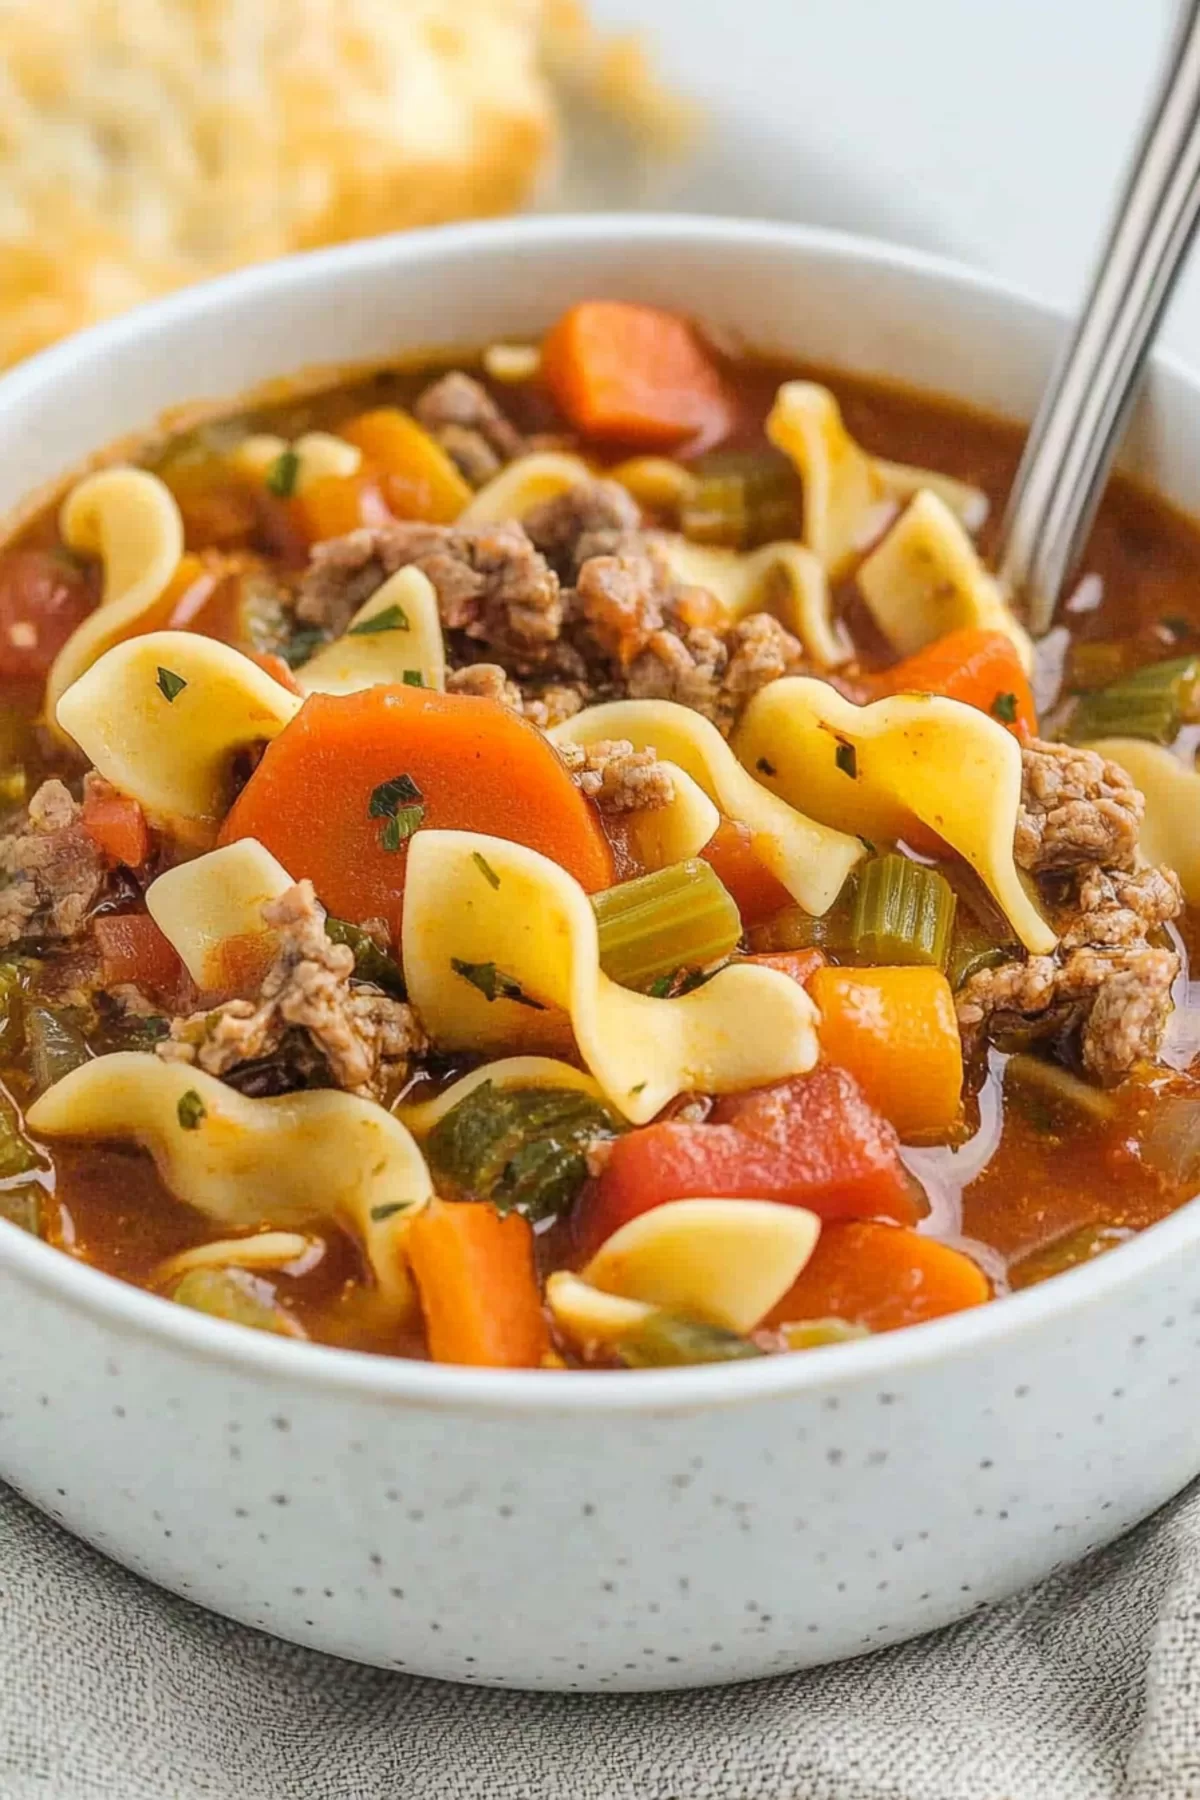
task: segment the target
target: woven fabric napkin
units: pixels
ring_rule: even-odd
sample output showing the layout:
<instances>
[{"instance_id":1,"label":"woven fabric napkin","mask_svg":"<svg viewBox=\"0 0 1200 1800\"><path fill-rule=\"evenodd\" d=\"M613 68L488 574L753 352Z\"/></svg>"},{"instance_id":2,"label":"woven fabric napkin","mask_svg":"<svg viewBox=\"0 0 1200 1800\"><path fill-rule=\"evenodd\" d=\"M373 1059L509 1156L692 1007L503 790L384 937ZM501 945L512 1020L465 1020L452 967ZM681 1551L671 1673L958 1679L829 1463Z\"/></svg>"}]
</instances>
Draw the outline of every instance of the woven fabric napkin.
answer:
<instances>
[{"instance_id":1,"label":"woven fabric napkin","mask_svg":"<svg viewBox=\"0 0 1200 1800\"><path fill-rule=\"evenodd\" d=\"M590 1698L462 1688L361 1668L286 1645L162 1594L62 1533L9 1492L0 1488L0 1800L1196 1800L1200 1795L1200 1484L1116 1546L967 1625L849 1664L749 1686L680 1694Z\"/></svg>"}]
</instances>

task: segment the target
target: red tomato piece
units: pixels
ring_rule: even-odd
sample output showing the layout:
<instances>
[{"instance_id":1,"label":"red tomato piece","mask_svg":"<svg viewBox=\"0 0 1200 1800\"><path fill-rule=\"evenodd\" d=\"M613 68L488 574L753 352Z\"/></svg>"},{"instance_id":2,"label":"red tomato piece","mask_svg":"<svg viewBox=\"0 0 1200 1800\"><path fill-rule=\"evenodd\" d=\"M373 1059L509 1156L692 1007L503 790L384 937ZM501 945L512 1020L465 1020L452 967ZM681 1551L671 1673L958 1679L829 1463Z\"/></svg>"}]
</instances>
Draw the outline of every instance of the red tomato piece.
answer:
<instances>
[{"instance_id":1,"label":"red tomato piece","mask_svg":"<svg viewBox=\"0 0 1200 1800\"><path fill-rule=\"evenodd\" d=\"M158 999L175 1003L188 981L185 969L176 951L148 914L101 915L94 922L93 929L103 962L104 981L109 985L131 983Z\"/></svg>"},{"instance_id":2,"label":"red tomato piece","mask_svg":"<svg viewBox=\"0 0 1200 1800\"><path fill-rule=\"evenodd\" d=\"M744 826L729 819L723 819L712 839L701 852L702 858L709 863L736 903L744 927L748 929L763 922L781 910L794 904L791 894L755 854L753 834Z\"/></svg>"},{"instance_id":3,"label":"red tomato piece","mask_svg":"<svg viewBox=\"0 0 1200 1800\"><path fill-rule=\"evenodd\" d=\"M94 608L96 598L85 575L48 550L13 550L0 555L0 678L44 677L63 644Z\"/></svg>"},{"instance_id":4,"label":"red tomato piece","mask_svg":"<svg viewBox=\"0 0 1200 1800\"><path fill-rule=\"evenodd\" d=\"M825 1219L886 1217L908 1225L920 1217L914 1187L901 1163L897 1133L865 1100L855 1079L844 1071L824 1064L807 1077L719 1100L708 1123L663 1122L634 1131L614 1142L601 1175L583 1191L576 1221L578 1241L587 1256L629 1220L667 1201L690 1197L760 1198L807 1207Z\"/></svg>"}]
</instances>

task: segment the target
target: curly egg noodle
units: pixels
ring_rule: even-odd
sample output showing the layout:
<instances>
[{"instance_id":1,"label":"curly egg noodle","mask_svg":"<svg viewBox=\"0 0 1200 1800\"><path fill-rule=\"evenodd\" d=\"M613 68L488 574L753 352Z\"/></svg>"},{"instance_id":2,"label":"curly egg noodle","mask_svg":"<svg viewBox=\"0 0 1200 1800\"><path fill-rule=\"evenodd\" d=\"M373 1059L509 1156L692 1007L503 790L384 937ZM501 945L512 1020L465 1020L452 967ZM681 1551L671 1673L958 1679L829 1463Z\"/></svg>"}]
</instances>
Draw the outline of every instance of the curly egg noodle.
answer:
<instances>
[{"instance_id":1,"label":"curly egg noodle","mask_svg":"<svg viewBox=\"0 0 1200 1800\"><path fill-rule=\"evenodd\" d=\"M358 1238L384 1300L400 1315L416 1306L404 1247L412 1221L435 1193L423 1146L449 1112L485 1083L571 1089L639 1125L682 1093L737 1094L813 1070L820 1054L821 1017L805 989L777 968L731 963L688 994L661 998L620 986L601 969L595 911L579 882L546 856L497 836L422 827L407 846L401 954L406 991L433 1049L486 1059L438 1100L387 1111L370 1100L326 1091L253 1099L199 1070L134 1052L96 1057L55 1085L30 1109L29 1124L43 1134L132 1139L152 1153L169 1188L222 1228L270 1226L259 1267L305 1253L304 1228L332 1217ZM117 468L89 477L68 495L60 518L65 539L103 563L102 602L65 643L49 676L46 705L53 724L175 844L180 860L147 888L146 908L201 990L218 988L225 946L259 936L264 963L272 951L263 911L309 872L284 865L253 837L211 849L232 795L235 758L285 732L309 693L348 694L382 683L445 688L446 656L434 587L415 566L389 577L287 686L237 648L165 626L163 602L183 550L179 510L164 483L145 471ZM1030 950L1052 949L1056 938L1020 883L1011 853L1021 786L1018 744L992 717L953 700L906 694L858 707L820 680L775 679L751 701L730 743L701 714L667 700L631 699L586 707L550 732L552 742L581 749L617 738L659 754L672 777L673 799L628 821L630 838L649 869L700 854L724 817L748 830L760 861L808 913L825 914L864 855L866 834L897 839L913 823L931 826L973 866ZM664 558L682 578L703 580L729 621L774 603L818 667L836 667L845 651L830 605L830 579L885 500L892 521L867 562L866 593L884 625L894 585L906 587L905 628L913 648L945 631L932 596L954 591L957 615L1020 634L960 521L978 510L971 490L871 459L849 439L831 396L807 383L782 388L769 430L804 476L805 540L743 554L700 550L671 533L659 534ZM553 1276L546 1300L568 1342L605 1342L656 1306L680 1307L725 1329L751 1331L794 1281L816 1245L820 1222L800 1208L698 1197L661 1206L616 1233L580 1275ZM519 458L473 497L461 518L475 524L518 518L592 474L582 458L543 452ZM478 990L460 970L503 966L518 999ZM302 8L288 68L295 74L322 8ZM248 440L239 451L266 466L284 440ZM845 781L846 747L856 760L856 780Z\"/></svg>"}]
</instances>

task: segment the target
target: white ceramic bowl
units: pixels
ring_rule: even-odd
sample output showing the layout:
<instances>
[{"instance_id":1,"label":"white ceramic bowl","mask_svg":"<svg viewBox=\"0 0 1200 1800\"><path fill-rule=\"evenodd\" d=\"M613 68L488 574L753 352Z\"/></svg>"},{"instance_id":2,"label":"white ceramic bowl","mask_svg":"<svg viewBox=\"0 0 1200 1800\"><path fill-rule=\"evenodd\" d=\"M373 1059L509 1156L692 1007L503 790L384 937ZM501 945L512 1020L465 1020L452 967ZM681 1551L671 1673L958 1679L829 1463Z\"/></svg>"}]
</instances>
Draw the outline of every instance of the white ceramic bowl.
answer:
<instances>
[{"instance_id":1,"label":"white ceramic bowl","mask_svg":"<svg viewBox=\"0 0 1200 1800\"><path fill-rule=\"evenodd\" d=\"M0 1473L55 1518L134 1570L221 1613L342 1656L461 1681L584 1690L671 1687L760 1676L871 1649L951 1621L1073 1560L1150 1512L1200 1470L1200 1210L1190 1207L1092 1266L976 1312L863 1343L731 1367L620 1375L476 1372L352 1354L235 1330L107 1278L0 1223ZM175 403L225 395L302 366L534 333L572 299L602 293L689 308L762 348L908 379L1020 417L1033 408L1061 326L1053 315L982 277L906 252L814 231L702 220L605 217L464 228L380 241L261 268L163 302L69 342L0 382L0 507ZM1177 500L1200 510L1200 387L1161 360L1134 433L1136 462Z\"/></svg>"}]
</instances>

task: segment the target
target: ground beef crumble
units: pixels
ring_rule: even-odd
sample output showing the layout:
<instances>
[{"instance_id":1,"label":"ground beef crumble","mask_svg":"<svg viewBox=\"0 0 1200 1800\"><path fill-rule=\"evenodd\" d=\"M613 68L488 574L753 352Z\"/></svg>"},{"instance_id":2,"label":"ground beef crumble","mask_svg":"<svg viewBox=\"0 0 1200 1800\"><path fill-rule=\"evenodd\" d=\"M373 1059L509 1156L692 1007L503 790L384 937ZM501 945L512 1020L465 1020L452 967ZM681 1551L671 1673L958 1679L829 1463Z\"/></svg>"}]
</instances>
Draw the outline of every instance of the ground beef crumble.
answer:
<instances>
[{"instance_id":1,"label":"ground beef crumble","mask_svg":"<svg viewBox=\"0 0 1200 1800\"><path fill-rule=\"evenodd\" d=\"M106 875L105 861L82 827L82 810L61 781L48 779L32 795L24 822L0 838L0 947L7 947L22 938L67 941L80 935Z\"/></svg>"},{"instance_id":2,"label":"ground beef crumble","mask_svg":"<svg viewBox=\"0 0 1200 1800\"><path fill-rule=\"evenodd\" d=\"M670 766L659 760L653 748L636 751L628 740L603 740L587 746L558 745L559 752L579 789L595 802L601 811L611 814L661 808L671 804L675 798L676 786Z\"/></svg>"},{"instance_id":3,"label":"ground beef crumble","mask_svg":"<svg viewBox=\"0 0 1200 1800\"><path fill-rule=\"evenodd\" d=\"M549 683L539 689L528 685L523 689L509 677L503 667L492 662L467 665L446 675L446 692L490 699L504 705L546 731L578 712L587 701L583 687Z\"/></svg>"},{"instance_id":4,"label":"ground beef crumble","mask_svg":"<svg viewBox=\"0 0 1200 1800\"><path fill-rule=\"evenodd\" d=\"M425 389L414 404L414 413L419 422L441 444L468 482L477 488L493 478L505 464L521 454L524 446L521 436L480 381L462 371L450 371Z\"/></svg>"},{"instance_id":5,"label":"ground beef crumble","mask_svg":"<svg viewBox=\"0 0 1200 1800\"><path fill-rule=\"evenodd\" d=\"M578 580L582 566L592 558L643 548L640 507L629 492L617 482L603 479L581 483L531 509L522 522L532 542L558 574L564 585L572 585Z\"/></svg>"},{"instance_id":6,"label":"ground beef crumble","mask_svg":"<svg viewBox=\"0 0 1200 1800\"><path fill-rule=\"evenodd\" d=\"M426 1048L426 1040L411 1007L366 984L351 985L355 957L348 947L331 942L324 930L324 911L316 901L311 882L303 880L263 908L263 920L279 934L278 948L256 1001L237 999L172 1022L169 1036L156 1047L162 1059L194 1065L211 1074L236 1080L237 1070L257 1066L283 1052L301 1058L294 1073L303 1081L324 1072L335 1086L362 1097L380 1100L404 1077L411 1058Z\"/></svg>"},{"instance_id":7,"label":"ground beef crumble","mask_svg":"<svg viewBox=\"0 0 1200 1800\"><path fill-rule=\"evenodd\" d=\"M1113 1083L1158 1050L1171 1007L1171 991L1181 963L1174 950L1147 940L1180 912L1183 903L1178 879L1171 870L1136 866L1144 800L1123 770L1089 751L1035 740L1023 750L1022 804L1014 844L1017 862L1040 875L1044 901L1061 939L1055 955L1033 956L977 971L956 996L959 1024L968 1050L987 1037L1013 1033L1061 1039L1078 1033L1083 1066L1096 1080Z\"/></svg>"}]
</instances>

